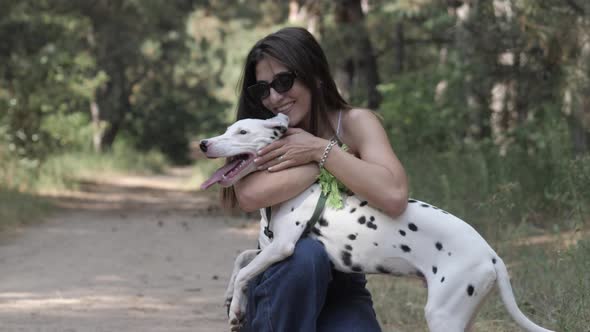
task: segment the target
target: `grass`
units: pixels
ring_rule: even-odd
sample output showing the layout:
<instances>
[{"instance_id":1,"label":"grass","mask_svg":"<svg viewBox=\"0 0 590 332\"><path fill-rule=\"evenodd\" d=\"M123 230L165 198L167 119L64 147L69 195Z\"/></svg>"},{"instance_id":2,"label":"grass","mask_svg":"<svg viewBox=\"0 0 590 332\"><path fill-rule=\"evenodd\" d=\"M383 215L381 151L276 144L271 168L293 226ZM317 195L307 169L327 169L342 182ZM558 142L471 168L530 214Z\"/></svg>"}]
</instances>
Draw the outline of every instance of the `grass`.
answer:
<instances>
[{"instance_id":1,"label":"grass","mask_svg":"<svg viewBox=\"0 0 590 332\"><path fill-rule=\"evenodd\" d=\"M146 153L138 152L124 144L115 144L112 151L104 154L96 154L92 152L70 152L51 156L41 164L25 159L21 160L6 158L0 159L0 231L5 231L23 225L38 222L52 207L48 200L44 199L40 194L57 193L75 189L80 180L96 178L97 175L106 176L111 174L136 173L156 173L161 171L168 165L165 159L160 153Z\"/></svg>"},{"instance_id":2,"label":"grass","mask_svg":"<svg viewBox=\"0 0 590 332\"><path fill-rule=\"evenodd\" d=\"M112 151L107 153L99 154L91 152L71 152L53 156L46 161L39 169L32 188L37 191L48 192L74 188L79 180L95 178L99 174L108 176L109 174L136 173L148 174L161 172L166 167L167 163L165 159L161 154L153 152L147 153L138 152L124 145L115 145Z\"/></svg>"},{"instance_id":3,"label":"grass","mask_svg":"<svg viewBox=\"0 0 590 332\"><path fill-rule=\"evenodd\" d=\"M12 190L0 189L0 232L17 228L24 225L28 225L36 223L43 217L47 216L53 209L50 203L46 200L37 196Z\"/></svg>"}]
</instances>

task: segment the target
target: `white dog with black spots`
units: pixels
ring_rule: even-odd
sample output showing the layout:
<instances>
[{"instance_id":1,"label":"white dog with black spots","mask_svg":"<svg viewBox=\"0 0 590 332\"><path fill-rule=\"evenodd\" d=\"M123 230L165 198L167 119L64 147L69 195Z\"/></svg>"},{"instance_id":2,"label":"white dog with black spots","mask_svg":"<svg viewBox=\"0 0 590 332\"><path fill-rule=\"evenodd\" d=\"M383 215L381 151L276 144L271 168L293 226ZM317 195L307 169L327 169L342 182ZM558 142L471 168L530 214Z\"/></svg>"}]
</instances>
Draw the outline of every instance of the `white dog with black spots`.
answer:
<instances>
[{"instance_id":1,"label":"white dog with black spots","mask_svg":"<svg viewBox=\"0 0 590 332\"><path fill-rule=\"evenodd\" d=\"M366 201L356 195L343 195L343 209L325 208L318 222L310 229L309 236L322 243L336 270L350 273L387 274L398 276L417 276L426 279L428 290L428 297L425 314L429 330L435 332L457 332L469 330L479 308L487 294L496 286L509 313L520 327L530 332L551 332L530 321L518 307L514 297L508 272L503 261L475 229L460 219L447 212L427 203L411 199L405 212L397 218L392 218L368 205ZM246 290L250 280L264 271L271 265L292 255L296 243L304 233L321 194L319 184L314 184L298 196L281 204L280 208L273 210L270 224L265 211L261 209L259 244L261 249L248 250L239 255L236 261L226 294L226 304L229 308L229 322L232 331L238 331L245 313L247 301ZM233 161L217 171L201 188L207 188L217 183L225 187L233 185L239 179L256 170L253 161L256 157L256 151L276 140L286 131L288 120L286 115L280 114L268 120L244 119L232 124L223 135L200 141L201 150L210 158L231 157ZM268 238L269 230L273 233L272 239Z\"/></svg>"}]
</instances>

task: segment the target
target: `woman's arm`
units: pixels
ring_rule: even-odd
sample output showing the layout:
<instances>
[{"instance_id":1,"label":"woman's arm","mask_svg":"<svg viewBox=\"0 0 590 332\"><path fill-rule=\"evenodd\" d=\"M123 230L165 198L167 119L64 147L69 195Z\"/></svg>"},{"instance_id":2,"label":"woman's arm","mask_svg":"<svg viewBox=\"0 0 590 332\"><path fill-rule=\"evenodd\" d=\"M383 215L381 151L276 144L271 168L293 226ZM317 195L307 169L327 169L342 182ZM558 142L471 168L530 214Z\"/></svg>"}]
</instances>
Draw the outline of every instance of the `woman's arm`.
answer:
<instances>
[{"instance_id":1,"label":"woman's arm","mask_svg":"<svg viewBox=\"0 0 590 332\"><path fill-rule=\"evenodd\" d=\"M380 209L390 216L395 217L403 213L407 205L408 193L408 185L406 173L402 165L394 153L392 149L385 131L380 122L371 111L359 109L354 109L349 111L343 120L344 127L345 141L350 142L349 146L359 155L360 159L335 146L329 154L324 165L326 169L343 183L350 190L367 200L370 205Z\"/></svg>"},{"instance_id":2,"label":"woman's arm","mask_svg":"<svg viewBox=\"0 0 590 332\"><path fill-rule=\"evenodd\" d=\"M344 141L360 158L350 154L335 146L329 154L324 167L344 184L348 188L365 199L373 206L380 209L389 215L395 217L403 213L407 205L408 187L405 171L392 149L385 131L376 116L370 110L352 109L343 117ZM261 150L260 164L265 168L271 164L270 172L256 172L239 181L235 186L240 207L246 211L251 211L283 202L301 193L314 182L319 172L317 165L329 140L316 137L299 129L289 129L285 137ZM285 157L282 162L276 160L280 155Z\"/></svg>"},{"instance_id":3,"label":"woman's arm","mask_svg":"<svg viewBox=\"0 0 590 332\"><path fill-rule=\"evenodd\" d=\"M319 174L319 170L316 163L308 163L308 164L297 166L274 172L269 172L265 170L252 173L237 182L234 186L239 206L243 210L247 212L252 212L265 207L275 205L288 200L298 195L314 183Z\"/></svg>"}]
</instances>

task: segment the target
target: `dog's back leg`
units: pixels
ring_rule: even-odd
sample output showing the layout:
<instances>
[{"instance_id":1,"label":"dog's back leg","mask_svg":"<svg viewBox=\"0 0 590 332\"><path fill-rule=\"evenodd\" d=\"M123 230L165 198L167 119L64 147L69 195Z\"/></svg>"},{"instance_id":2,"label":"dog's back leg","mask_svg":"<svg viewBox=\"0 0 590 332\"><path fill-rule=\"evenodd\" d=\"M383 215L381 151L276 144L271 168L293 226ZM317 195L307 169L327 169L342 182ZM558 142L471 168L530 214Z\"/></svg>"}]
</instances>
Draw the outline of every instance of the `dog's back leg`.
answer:
<instances>
[{"instance_id":1,"label":"dog's back leg","mask_svg":"<svg viewBox=\"0 0 590 332\"><path fill-rule=\"evenodd\" d=\"M461 332L468 331L482 302L495 284L496 274L494 267L486 262L475 266L472 266L467 270L456 271L444 273L444 282L442 277L428 279L428 290L429 288L428 300L425 310L425 314L430 331L437 332Z\"/></svg>"}]
</instances>

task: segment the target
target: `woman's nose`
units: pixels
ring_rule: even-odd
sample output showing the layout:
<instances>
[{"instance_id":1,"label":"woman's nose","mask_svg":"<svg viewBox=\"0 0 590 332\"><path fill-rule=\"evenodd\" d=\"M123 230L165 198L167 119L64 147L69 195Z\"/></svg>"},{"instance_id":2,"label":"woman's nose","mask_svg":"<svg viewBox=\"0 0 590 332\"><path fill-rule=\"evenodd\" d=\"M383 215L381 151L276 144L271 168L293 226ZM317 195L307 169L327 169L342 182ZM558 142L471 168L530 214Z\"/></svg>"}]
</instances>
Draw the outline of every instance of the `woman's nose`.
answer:
<instances>
[{"instance_id":1,"label":"woman's nose","mask_svg":"<svg viewBox=\"0 0 590 332\"><path fill-rule=\"evenodd\" d=\"M283 95L280 93L279 93L271 87L270 89L269 100L270 101L273 103L274 103L282 99Z\"/></svg>"}]
</instances>

